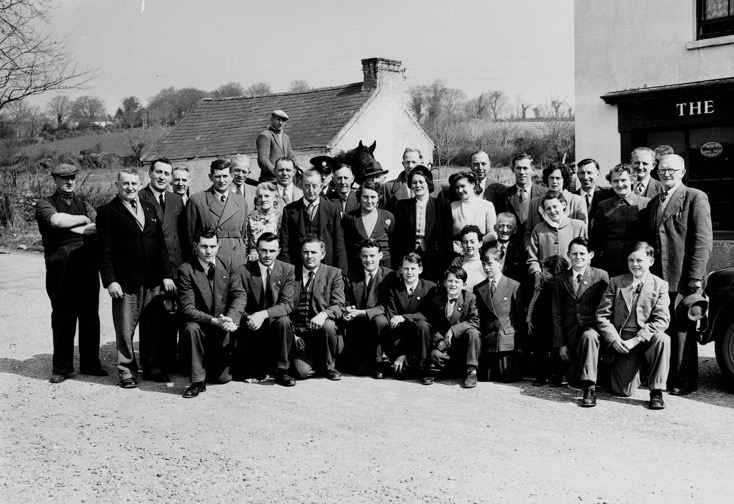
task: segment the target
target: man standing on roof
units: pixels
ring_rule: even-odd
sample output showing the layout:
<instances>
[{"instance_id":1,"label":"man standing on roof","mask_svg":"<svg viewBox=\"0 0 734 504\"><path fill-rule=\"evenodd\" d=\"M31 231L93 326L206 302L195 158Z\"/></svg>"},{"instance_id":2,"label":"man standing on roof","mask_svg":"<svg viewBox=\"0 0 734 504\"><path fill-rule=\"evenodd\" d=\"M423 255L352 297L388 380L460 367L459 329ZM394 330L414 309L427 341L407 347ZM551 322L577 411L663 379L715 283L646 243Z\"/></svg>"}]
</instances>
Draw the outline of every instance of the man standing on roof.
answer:
<instances>
[{"instance_id":1,"label":"man standing on roof","mask_svg":"<svg viewBox=\"0 0 734 504\"><path fill-rule=\"evenodd\" d=\"M266 129L258 135L256 143L258 154L258 164L261 170L259 182L270 181L276 181L275 168L275 162L282 157L295 158L291 145L289 136L283 132L283 127L289 117L283 110L276 110L272 112L270 123Z\"/></svg>"}]
</instances>

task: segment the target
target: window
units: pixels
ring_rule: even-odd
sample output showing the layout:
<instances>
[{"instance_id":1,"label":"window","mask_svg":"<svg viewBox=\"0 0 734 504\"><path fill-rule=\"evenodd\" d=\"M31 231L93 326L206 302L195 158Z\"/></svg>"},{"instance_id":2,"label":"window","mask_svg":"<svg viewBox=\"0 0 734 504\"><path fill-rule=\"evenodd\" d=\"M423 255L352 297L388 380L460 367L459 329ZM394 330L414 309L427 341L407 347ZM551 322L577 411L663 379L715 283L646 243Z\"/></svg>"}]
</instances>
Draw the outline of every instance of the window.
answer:
<instances>
[{"instance_id":1,"label":"window","mask_svg":"<svg viewBox=\"0 0 734 504\"><path fill-rule=\"evenodd\" d=\"M704 39L724 36L729 35L734 35L734 0L697 0L698 6L698 28L697 39Z\"/></svg>"}]
</instances>

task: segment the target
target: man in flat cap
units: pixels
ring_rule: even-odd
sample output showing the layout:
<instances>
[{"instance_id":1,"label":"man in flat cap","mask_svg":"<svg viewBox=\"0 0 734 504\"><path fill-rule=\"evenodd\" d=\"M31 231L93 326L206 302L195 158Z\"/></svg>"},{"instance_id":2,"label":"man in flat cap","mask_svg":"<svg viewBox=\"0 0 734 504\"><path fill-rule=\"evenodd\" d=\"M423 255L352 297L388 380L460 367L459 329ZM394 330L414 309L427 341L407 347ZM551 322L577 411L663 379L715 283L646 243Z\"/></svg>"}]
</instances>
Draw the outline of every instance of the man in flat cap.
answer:
<instances>
[{"instance_id":1,"label":"man in flat cap","mask_svg":"<svg viewBox=\"0 0 734 504\"><path fill-rule=\"evenodd\" d=\"M75 193L78 168L68 164L60 164L51 171L57 191L51 196L40 200L36 203L36 217L42 237L46 267L46 289L51 302L52 311L51 320L54 350L51 383L62 383L73 371L74 338L78 321L79 337L80 372L87 375L106 376L107 372L102 367L99 359L100 325L98 312L99 300L99 283L98 262L95 251L96 212L90 204Z\"/></svg>"},{"instance_id":2,"label":"man in flat cap","mask_svg":"<svg viewBox=\"0 0 734 504\"><path fill-rule=\"evenodd\" d=\"M258 154L258 164L261 170L259 182L272 181L276 181L275 162L282 157L295 158L291 145L289 137L283 130L284 124L290 118L283 110L276 110L272 112L270 123L266 129L258 135L256 142Z\"/></svg>"}]
</instances>

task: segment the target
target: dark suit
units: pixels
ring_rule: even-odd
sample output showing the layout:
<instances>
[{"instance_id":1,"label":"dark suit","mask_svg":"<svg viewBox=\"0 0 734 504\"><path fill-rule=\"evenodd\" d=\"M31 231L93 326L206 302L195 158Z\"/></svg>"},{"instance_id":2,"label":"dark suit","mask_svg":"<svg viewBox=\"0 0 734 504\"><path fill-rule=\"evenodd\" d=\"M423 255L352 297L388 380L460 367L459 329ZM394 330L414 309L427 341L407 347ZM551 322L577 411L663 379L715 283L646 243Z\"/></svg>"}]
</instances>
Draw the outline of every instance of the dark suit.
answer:
<instances>
[{"instance_id":1,"label":"dark suit","mask_svg":"<svg viewBox=\"0 0 734 504\"><path fill-rule=\"evenodd\" d=\"M269 298L264 297L265 293L259 261L253 261L239 267L242 284L247 296L244 318L265 309L269 316L258 331L251 331L243 324L237 335L239 349L236 354L235 365L238 369L236 375L243 377L262 377L273 368L287 370L289 366L288 353L293 340L293 328L289 316L293 309L293 297L295 286L295 266L276 260L271 268Z\"/></svg>"},{"instance_id":2,"label":"dark suit","mask_svg":"<svg viewBox=\"0 0 734 504\"><path fill-rule=\"evenodd\" d=\"M281 251L278 257L279 260L292 264L298 269L302 266L301 251L301 244L307 233L313 232L319 236L326 246L326 253L322 263L339 268L346 275L348 271L343 232L339 210L339 206L321 197L313 224L309 220L305 197L284 207L280 233L280 239Z\"/></svg>"},{"instance_id":3,"label":"dark suit","mask_svg":"<svg viewBox=\"0 0 734 504\"><path fill-rule=\"evenodd\" d=\"M54 214L84 215L94 222L96 218L96 211L83 199L75 195L68 201L57 193L47 198L39 200L36 206L36 217L43 242L46 271L46 290L52 306L51 322L53 337L53 363L52 374L66 376L73 373L74 340L78 320L79 330L79 349L80 371L84 373L95 372L101 368L99 357L100 324L98 311L99 305L99 260L96 247L96 236L81 236L68 229L52 228L50 222Z\"/></svg>"},{"instance_id":4,"label":"dark suit","mask_svg":"<svg viewBox=\"0 0 734 504\"><path fill-rule=\"evenodd\" d=\"M224 203L220 201L220 196L212 186L207 190L192 195L186 207L186 214L187 230L189 243L193 243L196 233L204 227L208 227L216 230L220 247L217 256L225 262L231 262L236 266L246 263L247 250L245 242L246 234L248 210L245 200L237 194L229 193Z\"/></svg>"},{"instance_id":5,"label":"dark suit","mask_svg":"<svg viewBox=\"0 0 734 504\"><path fill-rule=\"evenodd\" d=\"M633 194L623 199L615 196L600 203L597 208L597 212L594 218L594 226L590 233L590 248L595 254L592 263L595 267L605 270L613 277L628 272L627 258L634 244L644 239L646 234L646 226L649 220L646 211L650 199Z\"/></svg>"},{"instance_id":6,"label":"dark suit","mask_svg":"<svg viewBox=\"0 0 734 504\"><path fill-rule=\"evenodd\" d=\"M522 285L528 283L529 278L527 272L527 255L522 243L522 237L514 234L508 243L503 260L503 267L502 271L504 275L518 282ZM486 243L483 249L498 248L499 244L498 241L493 239Z\"/></svg>"},{"instance_id":7,"label":"dark suit","mask_svg":"<svg viewBox=\"0 0 734 504\"><path fill-rule=\"evenodd\" d=\"M288 135L283 132L279 135L270 125L268 128L259 134L256 140L256 144L258 153L258 164L261 170L259 180L259 182L270 181L275 181L276 177L275 172L275 162L280 158L286 156L294 159L294 153L292 149L290 140Z\"/></svg>"},{"instance_id":8,"label":"dark suit","mask_svg":"<svg viewBox=\"0 0 734 504\"><path fill-rule=\"evenodd\" d=\"M341 351L343 346L337 331L336 321L342 316L345 303L344 281L340 270L322 263L316 271L310 291L307 295L307 301L304 307L299 306L299 301L304 285L303 271L302 267L297 267L293 299L294 309L292 317L296 334L305 340L306 346L305 355L300 356L304 362L312 361L313 365L294 369L294 376L303 379L312 375L315 369L330 370L335 368L335 359ZM320 330L311 331L301 321L307 321L323 311L329 316Z\"/></svg>"},{"instance_id":9,"label":"dark suit","mask_svg":"<svg viewBox=\"0 0 734 504\"><path fill-rule=\"evenodd\" d=\"M375 270L374 277L368 290L364 268L351 273L345 282L345 293L347 306L352 306L359 310L365 310L367 317L359 317L344 323L346 330L345 353L345 360L354 362L358 365L365 361L369 367L382 362L383 347L388 348L390 344L389 326L386 314L386 306L388 299L388 287L398 280L396 273L386 267L380 266Z\"/></svg>"},{"instance_id":10,"label":"dark suit","mask_svg":"<svg viewBox=\"0 0 734 504\"><path fill-rule=\"evenodd\" d=\"M326 198L333 203L339 206L340 214L342 217L346 214L360 209L361 205L356 196L356 190L353 189L349 191L346 201L342 201L340 193L335 190L327 191Z\"/></svg>"},{"instance_id":11,"label":"dark suit","mask_svg":"<svg viewBox=\"0 0 734 504\"><path fill-rule=\"evenodd\" d=\"M656 195L665 192L665 186L660 181L653 178L650 178L645 190L641 196L652 199ZM636 188L639 183L635 184L635 191L636 193Z\"/></svg>"},{"instance_id":12,"label":"dark suit","mask_svg":"<svg viewBox=\"0 0 734 504\"><path fill-rule=\"evenodd\" d=\"M383 257L380 262L381 266L389 267L392 264L390 250L390 238L393 232L395 225L395 218L392 213L378 208L378 215L376 223L370 235L367 235L361 214L361 208L346 214L342 218L342 225L347 253L349 271L353 273L362 269L360 256L362 243L369 238L375 240L379 243Z\"/></svg>"},{"instance_id":13,"label":"dark suit","mask_svg":"<svg viewBox=\"0 0 734 504\"><path fill-rule=\"evenodd\" d=\"M580 380L596 383L599 353L599 335L596 329L596 311L609 282L609 277L606 271L587 266L580 283L576 282L576 275L572 269L563 273L553 286L552 311L553 348L567 347L572 363L569 377L575 380L580 374Z\"/></svg>"},{"instance_id":14,"label":"dark suit","mask_svg":"<svg viewBox=\"0 0 734 504\"><path fill-rule=\"evenodd\" d=\"M590 204L587 209L589 219L587 225L589 232L593 226L597 210L600 203L605 200L614 197L615 193L611 188L602 188L596 185ZM575 193L579 195L586 201L585 193L581 187Z\"/></svg>"},{"instance_id":15,"label":"dark suit","mask_svg":"<svg viewBox=\"0 0 734 504\"><path fill-rule=\"evenodd\" d=\"M431 334L430 325L421 309L424 300L435 294L436 284L422 278L417 282L412 296L408 296L406 285L402 280L398 279L388 288L388 298L386 309L388 321L398 315L403 316L406 320L392 331L392 345L388 350L391 360L402 355L406 355L408 367L424 372L428 370L431 346Z\"/></svg>"},{"instance_id":16,"label":"dark suit","mask_svg":"<svg viewBox=\"0 0 734 504\"><path fill-rule=\"evenodd\" d=\"M451 343L444 353L451 357L451 367L458 371L464 372L468 366L478 367L481 348L481 340L479 330L479 318L476 303L476 299L473 293L462 291L456 300L450 318L446 318L446 306L448 302L448 293L444 288L433 292L435 293L425 300L422 310L431 328L432 346L434 350L440 342L445 340L446 333L451 330L453 334ZM434 364L441 368L444 368L443 360L433 359Z\"/></svg>"},{"instance_id":17,"label":"dark suit","mask_svg":"<svg viewBox=\"0 0 734 504\"><path fill-rule=\"evenodd\" d=\"M182 333L191 346L191 382L195 383L207 380L213 383L225 383L231 380L230 366L233 338L229 333L211 324L212 318L224 315L231 318L234 324L239 325L242 314L245 308L246 298L237 269L230 263L225 263L215 258L215 269L211 281L198 258L194 257L188 262L181 265L178 271L178 292L180 303L180 311L184 324Z\"/></svg>"},{"instance_id":18,"label":"dark suit","mask_svg":"<svg viewBox=\"0 0 734 504\"><path fill-rule=\"evenodd\" d=\"M549 188L533 183L525 201L521 203L518 193L518 189L517 185L513 185L497 195L495 199L495 209L497 214L504 212L511 212L516 218L518 224L516 233L521 237L525 235L526 222L529 214L530 200L544 196L547 192Z\"/></svg>"},{"instance_id":19,"label":"dark suit","mask_svg":"<svg viewBox=\"0 0 734 504\"><path fill-rule=\"evenodd\" d=\"M133 338L136 326L140 322L140 356L143 367L147 375L164 372L157 335L158 331L154 310L148 305L159 293L163 279L173 279L174 274L170 264L161 223L153 206L149 203L139 200L138 204L144 215L144 224L143 228L117 195L112 201L98 208L97 226L101 252L100 272L104 288L116 281L123 291L122 299L112 299L113 322L115 327L118 356L118 368L121 379L137 378L138 368L133 348Z\"/></svg>"},{"instance_id":20,"label":"dark suit","mask_svg":"<svg viewBox=\"0 0 734 504\"><path fill-rule=\"evenodd\" d=\"M488 367L487 372L489 378L507 382L517 381L521 379L516 351L522 347L522 342L525 331L524 311L520 286L518 282L503 275L500 279L493 295L491 291L490 279L485 280L474 288L474 293L477 299L477 308L479 316L483 359Z\"/></svg>"},{"instance_id":21,"label":"dark suit","mask_svg":"<svg viewBox=\"0 0 734 504\"><path fill-rule=\"evenodd\" d=\"M417 250L416 237L416 202L415 198L398 201L394 212L395 220L395 226L391 237L392 259L393 269L399 269L402 265L402 259L405 254L415 251L422 255L423 265L423 277L429 280L438 281L453 259L453 221L450 204L448 200L429 197L426 207L425 239L427 250Z\"/></svg>"},{"instance_id":22,"label":"dark suit","mask_svg":"<svg viewBox=\"0 0 734 504\"><path fill-rule=\"evenodd\" d=\"M654 197L648 205L650 220L649 236L652 244L655 248L655 262L650 270L669 283L671 303L675 303L675 297L679 293L685 296L694 292L695 287L689 284L697 280L701 282L701 287L705 286L707 275L707 266L712 249L713 237L710 205L706 194L699 190L689 188L681 184L669 198L666 208L661 212L661 194ZM671 304L671 323L669 332L672 340L670 387L695 389L698 385L698 359L697 336L691 328L691 321L678 319Z\"/></svg>"}]
</instances>

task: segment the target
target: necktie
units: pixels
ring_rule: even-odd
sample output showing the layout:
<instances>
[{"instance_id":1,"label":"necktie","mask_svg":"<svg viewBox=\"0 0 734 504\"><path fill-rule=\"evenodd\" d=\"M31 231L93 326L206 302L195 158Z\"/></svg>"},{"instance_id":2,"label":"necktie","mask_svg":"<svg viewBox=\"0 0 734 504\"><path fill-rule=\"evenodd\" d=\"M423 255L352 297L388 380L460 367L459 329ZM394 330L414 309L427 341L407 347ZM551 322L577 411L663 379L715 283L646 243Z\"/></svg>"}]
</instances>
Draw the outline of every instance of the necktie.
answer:
<instances>
[{"instance_id":1,"label":"necktie","mask_svg":"<svg viewBox=\"0 0 734 504\"><path fill-rule=\"evenodd\" d=\"M453 313L455 305L456 299L457 298L452 298L454 299L448 299L448 301L446 305L445 312L446 318L449 319Z\"/></svg>"},{"instance_id":2,"label":"necktie","mask_svg":"<svg viewBox=\"0 0 734 504\"><path fill-rule=\"evenodd\" d=\"M314 277L314 273L313 271L309 271L308 278L305 288L306 288L306 291L310 293L312 286L312 282Z\"/></svg>"},{"instance_id":3,"label":"necktie","mask_svg":"<svg viewBox=\"0 0 734 504\"><path fill-rule=\"evenodd\" d=\"M282 196L283 199L286 205L290 203L291 202L287 189L283 189Z\"/></svg>"},{"instance_id":4,"label":"necktie","mask_svg":"<svg viewBox=\"0 0 734 504\"><path fill-rule=\"evenodd\" d=\"M207 272L207 276L210 282L214 280L215 268L214 264L213 263L209 263Z\"/></svg>"},{"instance_id":5,"label":"necktie","mask_svg":"<svg viewBox=\"0 0 734 504\"><path fill-rule=\"evenodd\" d=\"M159 202L162 209L165 214L165 201L162 193L160 194L159 195Z\"/></svg>"},{"instance_id":6,"label":"necktie","mask_svg":"<svg viewBox=\"0 0 734 504\"><path fill-rule=\"evenodd\" d=\"M136 200L132 200L131 199L130 204L134 212L137 213L137 202Z\"/></svg>"},{"instance_id":7,"label":"necktie","mask_svg":"<svg viewBox=\"0 0 734 504\"><path fill-rule=\"evenodd\" d=\"M668 196L668 192L666 191L662 193L661 192L661 196L660 200L661 202L665 202Z\"/></svg>"},{"instance_id":8,"label":"necktie","mask_svg":"<svg viewBox=\"0 0 734 504\"><path fill-rule=\"evenodd\" d=\"M308 207L308 212L309 220L313 221L315 216L316 210L316 204L314 203L310 203Z\"/></svg>"},{"instance_id":9,"label":"necktie","mask_svg":"<svg viewBox=\"0 0 734 504\"><path fill-rule=\"evenodd\" d=\"M636 188L636 192L638 195L642 195L644 192L644 188L643 184L639 183Z\"/></svg>"},{"instance_id":10,"label":"necktie","mask_svg":"<svg viewBox=\"0 0 734 504\"><path fill-rule=\"evenodd\" d=\"M225 203L226 201L226 196L225 194L221 194L220 197L222 203Z\"/></svg>"},{"instance_id":11,"label":"necktie","mask_svg":"<svg viewBox=\"0 0 734 504\"><path fill-rule=\"evenodd\" d=\"M587 210L588 210L590 206L590 202L591 198L590 193L586 193L585 195L585 199Z\"/></svg>"},{"instance_id":12,"label":"necktie","mask_svg":"<svg viewBox=\"0 0 734 504\"><path fill-rule=\"evenodd\" d=\"M580 289L582 279L582 275L580 273L576 275L576 290L578 293L579 287Z\"/></svg>"},{"instance_id":13,"label":"necktie","mask_svg":"<svg viewBox=\"0 0 734 504\"><path fill-rule=\"evenodd\" d=\"M496 280L492 280L491 283L491 294L494 295L496 291L497 282Z\"/></svg>"},{"instance_id":14,"label":"necktie","mask_svg":"<svg viewBox=\"0 0 734 504\"><path fill-rule=\"evenodd\" d=\"M412 287L407 289L409 290L407 291L409 299L410 298L412 298L414 291Z\"/></svg>"},{"instance_id":15,"label":"necktie","mask_svg":"<svg viewBox=\"0 0 734 504\"><path fill-rule=\"evenodd\" d=\"M363 307L366 307L372 287L374 278L374 274L369 272L367 282L364 292L363 299Z\"/></svg>"},{"instance_id":16,"label":"necktie","mask_svg":"<svg viewBox=\"0 0 734 504\"><path fill-rule=\"evenodd\" d=\"M504 260L506 250L505 249L506 246L503 244L501 244L499 248L500 250L500 260Z\"/></svg>"},{"instance_id":17,"label":"necktie","mask_svg":"<svg viewBox=\"0 0 734 504\"><path fill-rule=\"evenodd\" d=\"M241 186L236 186L236 194L241 195L239 196L244 196L244 192Z\"/></svg>"},{"instance_id":18,"label":"necktie","mask_svg":"<svg viewBox=\"0 0 734 504\"><path fill-rule=\"evenodd\" d=\"M266 270L266 275L263 281L263 289L261 303L261 308L265 308L270 301L271 295L271 288L270 281L272 269L269 266Z\"/></svg>"},{"instance_id":19,"label":"necktie","mask_svg":"<svg viewBox=\"0 0 734 504\"><path fill-rule=\"evenodd\" d=\"M524 188L520 188L518 191L519 200L521 201L525 201L526 197L526 191Z\"/></svg>"}]
</instances>

